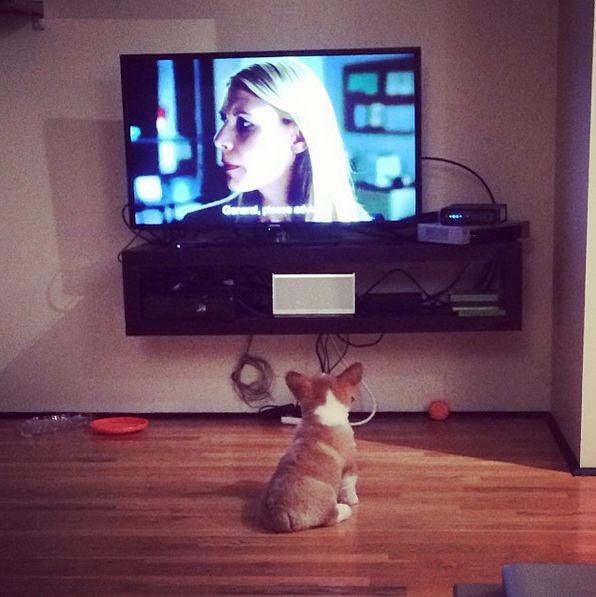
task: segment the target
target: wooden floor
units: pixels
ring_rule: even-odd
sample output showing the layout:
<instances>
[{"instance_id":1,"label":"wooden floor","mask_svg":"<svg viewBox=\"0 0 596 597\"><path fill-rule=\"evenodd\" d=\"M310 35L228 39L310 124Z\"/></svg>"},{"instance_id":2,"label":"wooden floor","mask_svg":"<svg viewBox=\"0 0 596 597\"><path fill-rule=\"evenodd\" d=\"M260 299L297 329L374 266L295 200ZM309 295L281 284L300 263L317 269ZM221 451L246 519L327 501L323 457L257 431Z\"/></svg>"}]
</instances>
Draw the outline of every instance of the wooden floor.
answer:
<instances>
[{"instance_id":1,"label":"wooden floor","mask_svg":"<svg viewBox=\"0 0 596 597\"><path fill-rule=\"evenodd\" d=\"M254 512L258 494L290 437L291 428L251 416L223 417L198 416L150 417L149 428L132 436L99 436L87 428L50 435L21 437L18 418L0 417L0 596L186 595L312 595L448 597L455 582L499 583L501 566L507 562L537 561L596 562L596 477L572 477L544 419L536 417L452 416L446 423L433 423L421 415L380 415L356 431L361 466L359 488L361 502L352 518L338 526L284 536L263 531Z\"/></svg>"}]
</instances>

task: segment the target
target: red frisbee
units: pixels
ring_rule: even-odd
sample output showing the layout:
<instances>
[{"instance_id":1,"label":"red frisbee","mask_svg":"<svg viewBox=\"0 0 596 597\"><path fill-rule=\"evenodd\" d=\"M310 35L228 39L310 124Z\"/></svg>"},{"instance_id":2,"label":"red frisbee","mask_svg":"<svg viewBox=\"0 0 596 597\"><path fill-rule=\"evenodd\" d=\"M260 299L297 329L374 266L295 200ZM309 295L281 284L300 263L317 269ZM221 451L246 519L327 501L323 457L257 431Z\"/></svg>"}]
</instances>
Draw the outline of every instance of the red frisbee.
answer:
<instances>
[{"instance_id":1,"label":"red frisbee","mask_svg":"<svg viewBox=\"0 0 596 597\"><path fill-rule=\"evenodd\" d=\"M146 428L148 424L148 420L146 418L138 417L106 417L93 420L90 424L91 428L98 433L109 434L126 434L140 431Z\"/></svg>"}]
</instances>

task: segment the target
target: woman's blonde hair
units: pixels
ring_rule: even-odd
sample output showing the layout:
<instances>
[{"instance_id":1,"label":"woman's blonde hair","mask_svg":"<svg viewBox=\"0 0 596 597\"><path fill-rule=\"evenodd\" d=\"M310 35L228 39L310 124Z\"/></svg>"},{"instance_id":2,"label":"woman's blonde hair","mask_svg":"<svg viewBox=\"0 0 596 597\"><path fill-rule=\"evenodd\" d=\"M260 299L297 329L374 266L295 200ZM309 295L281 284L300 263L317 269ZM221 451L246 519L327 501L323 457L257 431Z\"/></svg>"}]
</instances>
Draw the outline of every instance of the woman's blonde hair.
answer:
<instances>
[{"instance_id":1,"label":"woman's blonde hair","mask_svg":"<svg viewBox=\"0 0 596 597\"><path fill-rule=\"evenodd\" d=\"M305 220L321 222L344 221L363 221L371 218L356 201L351 178L349 162L332 103L321 81L313 71L297 59L286 58L253 63L231 77L229 87L242 86L255 95L275 108L283 118L296 123L304 139L307 150L297 155L290 185L291 193L290 204L306 203L310 207Z\"/></svg>"}]
</instances>

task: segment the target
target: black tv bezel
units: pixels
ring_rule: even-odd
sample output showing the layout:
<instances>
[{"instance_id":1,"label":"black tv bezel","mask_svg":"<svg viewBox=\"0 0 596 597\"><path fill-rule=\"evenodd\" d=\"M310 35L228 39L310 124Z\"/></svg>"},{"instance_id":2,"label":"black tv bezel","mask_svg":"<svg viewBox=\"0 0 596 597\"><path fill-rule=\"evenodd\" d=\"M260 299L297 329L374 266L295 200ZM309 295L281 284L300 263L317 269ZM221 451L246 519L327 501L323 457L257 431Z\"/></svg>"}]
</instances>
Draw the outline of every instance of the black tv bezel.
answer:
<instances>
[{"instance_id":1,"label":"black tv bezel","mask_svg":"<svg viewBox=\"0 0 596 597\"><path fill-rule=\"evenodd\" d=\"M151 232L158 237L161 231L169 237L177 235L181 237L195 233L224 233L232 231L271 231L291 234L307 232L315 237L320 234L352 230L366 232L399 230L419 220L423 215L422 194L422 150L421 133L422 129L421 72L421 46L394 46L390 47L343 48L339 49L326 48L281 50L189 52L128 53L120 55L120 73L125 149L125 170L127 193L127 203L124 207L128 215L127 225L131 230L141 232ZM414 162L416 170L415 185L415 212L413 216L396 220L376 220L357 222L294 222L266 223L217 220L217 223L211 220L208 225L199 223L165 222L158 224L138 224L136 220L133 180L128 167L132 143L129 136L128 125L128 111L125 92L125 63L131 60L141 60L154 61L158 59L178 58L195 59L206 61L229 58L256 58L269 57L362 55L403 54L412 54L415 75L414 88L415 126L414 130L415 146ZM206 117L212 117L216 109L212 96L202 109ZM213 86L213 81L209 78L206 83Z\"/></svg>"}]
</instances>

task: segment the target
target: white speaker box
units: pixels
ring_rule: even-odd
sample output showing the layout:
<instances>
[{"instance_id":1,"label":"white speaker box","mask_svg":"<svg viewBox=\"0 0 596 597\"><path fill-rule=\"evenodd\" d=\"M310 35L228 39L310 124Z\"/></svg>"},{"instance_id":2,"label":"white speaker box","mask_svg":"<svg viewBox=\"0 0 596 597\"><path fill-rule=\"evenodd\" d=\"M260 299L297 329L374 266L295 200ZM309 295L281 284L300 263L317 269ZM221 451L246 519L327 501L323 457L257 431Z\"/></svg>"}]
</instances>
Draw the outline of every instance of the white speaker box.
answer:
<instances>
[{"instance_id":1,"label":"white speaker box","mask_svg":"<svg viewBox=\"0 0 596 597\"><path fill-rule=\"evenodd\" d=\"M301 316L308 315L351 315L355 313L355 274L277 274L273 273L272 281L273 314Z\"/></svg>"}]
</instances>

